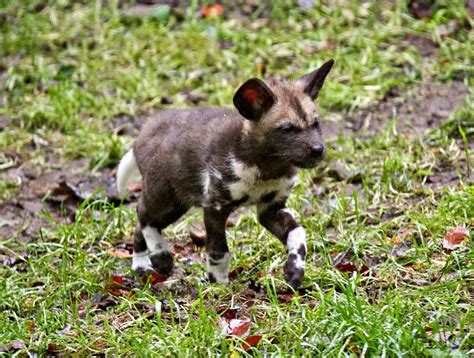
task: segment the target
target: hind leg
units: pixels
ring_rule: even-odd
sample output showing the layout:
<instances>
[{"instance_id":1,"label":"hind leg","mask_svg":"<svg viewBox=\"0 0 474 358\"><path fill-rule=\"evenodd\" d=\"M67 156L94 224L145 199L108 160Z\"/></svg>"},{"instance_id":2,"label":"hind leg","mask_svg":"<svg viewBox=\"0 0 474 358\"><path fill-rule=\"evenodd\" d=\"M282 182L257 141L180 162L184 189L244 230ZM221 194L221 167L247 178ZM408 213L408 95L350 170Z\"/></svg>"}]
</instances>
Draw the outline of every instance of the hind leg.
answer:
<instances>
[{"instance_id":1,"label":"hind leg","mask_svg":"<svg viewBox=\"0 0 474 358\"><path fill-rule=\"evenodd\" d=\"M179 219L187 210L187 208L175 203L167 207L161 207L155 204L152 208L146 208L141 198L138 207L138 212L139 222L136 229L134 237L134 252L132 264L132 269L138 272L143 271L155 271L161 274L169 275L173 267L173 258L170 250L170 246L161 232L165 228Z\"/></svg>"},{"instance_id":2,"label":"hind leg","mask_svg":"<svg viewBox=\"0 0 474 358\"><path fill-rule=\"evenodd\" d=\"M134 245L132 263L132 269L140 274L147 272L153 272L154 270L151 263L147 246L139 222L137 224L134 235Z\"/></svg>"}]
</instances>

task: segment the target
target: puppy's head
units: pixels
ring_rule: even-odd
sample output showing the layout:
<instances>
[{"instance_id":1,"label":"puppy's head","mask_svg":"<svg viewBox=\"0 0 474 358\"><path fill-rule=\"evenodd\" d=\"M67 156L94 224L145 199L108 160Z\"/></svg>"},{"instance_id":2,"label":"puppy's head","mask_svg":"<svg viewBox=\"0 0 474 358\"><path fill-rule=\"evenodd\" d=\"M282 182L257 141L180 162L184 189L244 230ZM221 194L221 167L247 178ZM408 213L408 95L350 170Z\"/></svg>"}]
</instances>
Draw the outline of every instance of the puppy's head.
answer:
<instances>
[{"instance_id":1,"label":"puppy's head","mask_svg":"<svg viewBox=\"0 0 474 358\"><path fill-rule=\"evenodd\" d=\"M273 160L303 168L310 168L316 166L325 154L326 148L321 136L319 112L314 102L317 97L327 75L331 69L334 61L330 60L317 69L295 81L285 82L270 80L267 84L256 78L249 79L237 90L233 100L235 106L241 115L248 120L245 128L256 142L259 150L266 154L269 160Z\"/></svg>"}]
</instances>

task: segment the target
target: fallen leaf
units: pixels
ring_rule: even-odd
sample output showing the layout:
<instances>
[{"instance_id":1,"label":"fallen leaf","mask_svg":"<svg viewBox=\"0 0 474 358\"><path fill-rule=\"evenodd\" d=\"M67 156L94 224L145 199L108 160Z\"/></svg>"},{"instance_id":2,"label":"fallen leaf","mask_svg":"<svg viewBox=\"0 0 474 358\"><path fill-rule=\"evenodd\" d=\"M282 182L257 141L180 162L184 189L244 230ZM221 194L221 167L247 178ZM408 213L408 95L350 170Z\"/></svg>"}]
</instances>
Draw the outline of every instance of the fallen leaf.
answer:
<instances>
[{"instance_id":1,"label":"fallen leaf","mask_svg":"<svg viewBox=\"0 0 474 358\"><path fill-rule=\"evenodd\" d=\"M338 264L337 263L336 267L339 271L344 272L356 272L358 271L356 266L354 263L348 262L342 262Z\"/></svg>"},{"instance_id":2,"label":"fallen leaf","mask_svg":"<svg viewBox=\"0 0 474 358\"><path fill-rule=\"evenodd\" d=\"M127 280L123 277L119 275L115 274L110 276L110 278L107 283L105 288L106 292L107 292L114 296L124 296L129 294L131 287L129 290L126 286L127 282Z\"/></svg>"},{"instance_id":3,"label":"fallen leaf","mask_svg":"<svg viewBox=\"0 0 474 358\"><path fill-rule=\"evenodd\" d=\"M107 343L104 340L100 339L94 342L94 348L98 350L103 350L107 347Z\"/></svg>"},{"instance_id":4,"label":"fallen leaf","mask_svg":"<svg viewBox=\"0 0 474 358\"><path fill-rule=\"evenodd\" d=\"M221 305L217 307L216 308L216 312L221 316L228 319L235 319L237 315L237 314L241 309L241 307L237 306L230 308L229 308L225 305Z\"/></svg>"},{"instance_id":5,"label":"fallen leaf","mask_svg":"<svg viewBox=\"0 0 474 358\"><path fill-rule=\"evenodd\" d=\"M108 290L108 292L114 296L126 296L131 292L125 289L116 288L113 288Z\"/></svg>"},{"instance_id":6,"label":"fallen leaf","mask_svg":"<svg viewBox=\"0 0 474 358\"><path fill-rule=\"evenodd\" d=\"M159 283L165 282L168 278L169 276L157 273L158 272L154 272L149 275L150 283L153 285Z\"/></svg>"},{"instance_id":7,"label":"fallen leaf","mask_svg":"<svg viewBox=\"0 0 474 358\"><path fill-rule=\"evenodd\" d=\"M448 231L445 235L443 240L442 243L443 248L448 251L451 251L460 247L463 242L464 241L469 238L469 232L466 228L462 227L458 227Z\"/></svg>"},{"instance_id":8,"label":"fallen leaf","mask_svg":"<svg viewBox=\"0 0 474 358\"><path fill-rule=\"evenodd\" d=\"M247 334L250 328L250 319L228 319L224 317L221 317L218 322L218 326L222 327L222 331L226 336L227 339L233 336L241 337Z\"/></svg>"},{"instance_id":9,"label":"fallen leaf","mask_svg":"<svg viewBox=\"0 0 474 358\"><path fill-rule=\"evenodd\" d=\"M413 229L403 229L400 233L391 240L391 244L396 245L402 244L406 239L408 237L413 233Z\"/></svg>"},{"instance_id":10,"label":"fallen leaf","mask_svg":"<svg viewBox=\"0 0 474 358\"><path fill-rule=\"evenodd\" d=\"M112 277L111 277L113 282L119 285L123 285L124 284L124 280L122 276L118 275L112 275Z\"/></svg>"},{"instance_id":11,"label":"fallen leaf","mask_svg":"<svg viewBox=\"0 0 474 358\"><path fill-rule=\"evenodd\" d=\"M121 258L130 258L133 256L128 250L124 249L110 248L112 249L107 250L107 253L110 255L114 257Z\"/></svg>"},{"instance_id":12,"label":"fallen leaf","mask_svg":"<svg viewBox=\"0 0 474 358\"><path fill-rule=\"evenodd\" d=\"M369 271L369 267L367 265L363 264L359 269L359 273L361 273L363 275L367 273Z\"/></svg>"},{"instance_id":13,"label":"fallen leaf","mask_svg":"<svg viewBox=\"0 0 474 358\"><path fill-rule=\"evenodd\" d=\"M242 320L238 319L231 319L229 323L228 332L228 334L240 337L244 336L249 330L250 326L250 319L246 319Z\"/></svg>"},{"instance_id":14,"label":"fallen leaf","mask_svg":"<svg viewBox=\"0 0 474 358\"><path fill-rule=\"evenodd\" d=\"M221 5L216 3L210 6L205 6L201 8L201 15L205 17L217 17L223 14L224 12L224 7Z\"/></svg>"},{"instance_id":15,"label":"fallen leaf","mask_svg":"<svg viewBox=\"0 0 474 358\"><path fill-rule=\"evenodd\" d=\"M294 294L292 293L280 293L282 294L278 294L277 297L279 302L288 303L289 303L293 300L294 296Z\"/></svg>"},{"instance_id":16,"label":"fallen leaf","mask_svg":"<svg viewBox=\"0 0 474 358\"><path fill-rule=\"evenodd\" d=\"M59 348L57 344L53 343L49 343L48 346L48 350L47 348L48 353L56 353L61 351L61 349Z\"/></svg>"},{"instance_id":17,"label":"fallen leaf","mask_svg":"<svg viewBox=\"0 0 474 358\"><path fill-rule=\"evenodd\" d=\"M244 342L242 342L242 348L246 351L250 350L253 347L257 346L260 341L261 341L263 337L260 335L254 335L246 338Z\"/></svg>"},{"instance_id":18,"label":"fallen leaf","mask_svg":"<svg viewBox=\"0 0 474 358\"><path fill-rule=\"evenodd\" d=\"M184 246L178 245L174 245L171 251L174 255L178 254L182 256L186 256L190 254L194 251L192 242L191 243Z\"/></svg>"},{"instance_id":19,"label":"fallen leaf","mask_svg":"<svg viewBox=\"0 0 474 358\"><path fill-rule=\"evenodd\" d=\"M357 267L355 263L349 262L342 262L334 266L340 271L343 272L353 273L351 272L357 272L361 274L366 274L369 270L368 266L364 264L363 264L359 267Z\"/></svg>"}]
</instances>

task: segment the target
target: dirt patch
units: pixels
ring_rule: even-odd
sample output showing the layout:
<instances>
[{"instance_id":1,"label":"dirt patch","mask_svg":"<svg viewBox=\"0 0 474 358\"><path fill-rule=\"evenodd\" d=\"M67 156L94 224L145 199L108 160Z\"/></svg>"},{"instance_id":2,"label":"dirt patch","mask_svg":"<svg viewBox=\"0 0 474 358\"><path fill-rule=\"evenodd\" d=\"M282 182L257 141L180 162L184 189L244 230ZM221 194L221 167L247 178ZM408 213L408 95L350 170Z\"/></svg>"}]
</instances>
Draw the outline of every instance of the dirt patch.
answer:
<instances>
[{"instance_id":1,"label":"dirt patch","mask_svg":"<svg viewBox=\"0 0 474 358\"><path fill-rule=\"evenodd\" d=\"M115 133L119 135L126 135L134 137L138 135L147 115L145 114L139 114L135 116L123 115L119 115L111 118L108 124L108 127L110 131Z\"/></svg>"},{"instance_id":2,"label":"dirt patch","mask_svg":"<svg viewBox=\"0 0 474 358\"><path fill-rule=\"evenodd\" d=\"M396 129L401 133L418 135L423 136L429 130L438 128L445 123L461 104L468 93L466 86L460 81L454 81L450 84L426 81L409 90L403 96L388 96L382 101L373 105L368 108L349 113L342 123L323 123L323 130L329 138L334 137L340 134L344 135L353 132L361 132L363 136L373 135L387 128L393 119L397 119Z\"/></svg>"},{"instance_id":3,"label":"dirt patch","mask_svg":"<svg viewBox=\"0 0 474 358\"><path fill-rule=\"evenodd\" d=\"M51 222L45 218L50 216L57 220L73 221L77 208L83 200L104 198L111 202L118 204L120 200L116 187L114 170L107 168L100 173L92 173L89 169L88 159L84 158L66 163L61 168L38 174L34 172L27 162L22 163L19 167L11 168L2 175L2 179L14 180L21 183L16 193L10 198L0 203L0 237L8 239L15 237L26 242L31 241L41 235L41 230L50 226ZM132 201L136 200L136 194L132 193L128 198Z\"/></svg>"},{"instance_id":4,"label":"dirt patch","mask_svg":"<svg viewBox=\"0 0 474 358\"><path fill-rule=\"evenodd\" d=\"M408 46L416 47L422 57L430 57L435 56L438 50L438 46L430 37L416 34L407 34L405 37L405 41ZM403 47L400 49L403 50Z\"/></svg>"}]
</instances>

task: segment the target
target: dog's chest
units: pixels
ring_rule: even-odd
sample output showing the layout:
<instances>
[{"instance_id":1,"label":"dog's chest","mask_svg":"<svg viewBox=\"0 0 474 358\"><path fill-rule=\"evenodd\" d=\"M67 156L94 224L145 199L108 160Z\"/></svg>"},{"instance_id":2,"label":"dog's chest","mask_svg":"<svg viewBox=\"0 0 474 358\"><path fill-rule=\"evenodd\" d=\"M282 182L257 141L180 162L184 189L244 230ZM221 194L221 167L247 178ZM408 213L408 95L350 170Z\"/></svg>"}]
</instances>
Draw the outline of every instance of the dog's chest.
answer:
<instances>
[{"instance_id":1,"label":"dog's chest","mask_svg":"<svg viewBox=\"0 0 474 358\"><path fill-rule=\"evenodd\" d=\"M255 204L261 202L268 202L275 201L279 199L287 197L290 193L294 181L293 177L283 177L276 179L264 180L261 178L261 174L258 168L254 166L248 166L241 162L233 159L231 162L232 169L234 174L237 179L227 185L232 200L237 201L241 201L246 204Z\"/></svg>"}]
</instances>

